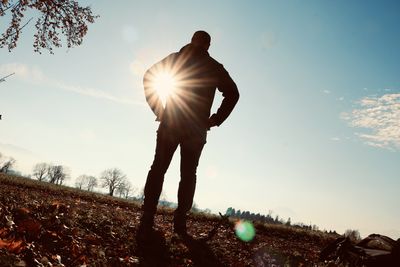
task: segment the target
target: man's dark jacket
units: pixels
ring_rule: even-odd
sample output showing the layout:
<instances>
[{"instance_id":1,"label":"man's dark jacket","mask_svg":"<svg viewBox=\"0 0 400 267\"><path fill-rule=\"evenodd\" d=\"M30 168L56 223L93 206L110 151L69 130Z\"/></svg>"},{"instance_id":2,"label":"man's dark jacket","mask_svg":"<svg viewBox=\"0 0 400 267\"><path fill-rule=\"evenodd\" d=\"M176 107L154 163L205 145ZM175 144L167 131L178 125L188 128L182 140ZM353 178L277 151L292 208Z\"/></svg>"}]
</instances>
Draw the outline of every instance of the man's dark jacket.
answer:
<instances>
[{"instance_id":1,"label":"man's dark jacket","mask_svg":"<svg viewBox=\"0 0 400 267\"><path fill-rule=\"evenodd\" d=\"M157 118L162 124L175 129L189 132L206 130L210 126L210 112L214 98L216 88L222 93L224 98L217 112L211 116L212 119L218 127L230 114L239 99L239 94L237 86L223 66L211 57L207 51L190 44L182 48L179 52L171 54L151 67L144 75L144 86L146 99ZM164 109L161 101L152 85L152 81L159 72L169 72L173 74L176 80L177 85L174 93L169 96Z\"/></svg>"}]
</instances>

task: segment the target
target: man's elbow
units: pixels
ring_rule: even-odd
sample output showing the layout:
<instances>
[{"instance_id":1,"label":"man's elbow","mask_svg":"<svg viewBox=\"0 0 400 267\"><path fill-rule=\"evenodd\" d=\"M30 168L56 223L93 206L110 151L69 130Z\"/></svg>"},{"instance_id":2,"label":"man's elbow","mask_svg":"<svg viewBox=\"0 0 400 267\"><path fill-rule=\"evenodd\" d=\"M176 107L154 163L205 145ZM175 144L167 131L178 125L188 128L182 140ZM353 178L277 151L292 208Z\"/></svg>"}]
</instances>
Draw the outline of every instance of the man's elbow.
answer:
<instances>
[{"instance_id":1,"label":"man's elbow","mask_svg":"<svg viewBox=\"0 0 400 267\"><path fill-rule=\"evenodd\" d=\"M237 103L240 97L240 94L238 90L237 91L237 87L236 89L232 95L232 99L235 104Z\"/></svg>"}]
</instances>

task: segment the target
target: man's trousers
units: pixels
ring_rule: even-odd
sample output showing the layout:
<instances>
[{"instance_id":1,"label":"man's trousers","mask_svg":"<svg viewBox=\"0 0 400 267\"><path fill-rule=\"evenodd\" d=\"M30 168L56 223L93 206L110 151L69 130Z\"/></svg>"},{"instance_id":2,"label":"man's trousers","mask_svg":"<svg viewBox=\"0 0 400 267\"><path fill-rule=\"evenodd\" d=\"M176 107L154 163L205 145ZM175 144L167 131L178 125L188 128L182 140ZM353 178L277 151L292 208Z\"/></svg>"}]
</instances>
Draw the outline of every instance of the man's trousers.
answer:
<instances>
[{"instance_id":1,"label":"man's trousers","mask_svg":"<svg viewBox=\"0 0 400 267\"><path fill-rule=\"evenodd\" d=\"M181 163L180 161L180 173L181 177L178 190L178 206L175 212L175 216L185 217L187 213L192 207L196 184L196 172L202 150L206 141L207 130L185 131L178 131L161 124L157 132L157 139L155 155L153 163L148 174L144 190L143 220L152 223L162 189L165 174L170 164L174 153L180 144Z\"/></svg>"}]
</instances>

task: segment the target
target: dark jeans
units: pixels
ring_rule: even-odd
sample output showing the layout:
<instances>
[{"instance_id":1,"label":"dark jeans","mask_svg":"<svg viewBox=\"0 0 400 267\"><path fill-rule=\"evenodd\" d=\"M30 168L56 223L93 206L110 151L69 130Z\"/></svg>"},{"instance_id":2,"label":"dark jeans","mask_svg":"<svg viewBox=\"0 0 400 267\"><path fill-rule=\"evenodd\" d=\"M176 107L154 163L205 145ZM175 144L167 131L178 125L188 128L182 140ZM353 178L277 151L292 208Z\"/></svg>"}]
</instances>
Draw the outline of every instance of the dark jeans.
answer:
<instances>
[{"instance_id":1,"label":"dark jeans","mask_svg":"<svg viewBox=\"0 0 400 267\"><path fill-rule=\"evenodd\" d=\"M206 140L207 130L199 130L183 133L174 129L169 128L161 124L157 132L157 141L154 161L148 174L144 191L143 219L151 223L156 212L158 202L162 189L165 174L169 166L175 151L179 144L181 157L180 170L181 178L178 191L178 206L174 214L184 217L192 206L196 183L196 171L201 153Z\"/></svg>"}]
</instances>

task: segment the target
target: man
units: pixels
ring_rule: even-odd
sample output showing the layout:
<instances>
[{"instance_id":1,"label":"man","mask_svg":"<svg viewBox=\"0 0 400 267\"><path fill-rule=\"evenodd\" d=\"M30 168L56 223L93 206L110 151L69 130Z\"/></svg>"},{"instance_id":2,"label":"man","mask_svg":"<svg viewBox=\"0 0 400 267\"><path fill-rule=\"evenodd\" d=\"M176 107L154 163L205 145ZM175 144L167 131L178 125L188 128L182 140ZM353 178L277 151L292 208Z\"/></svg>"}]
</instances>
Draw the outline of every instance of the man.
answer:
<instances>
[{"instance_id":1,"label":"man","mask_svg":"<svg viewBox=\"0 0 400 267\"><path fill-rule=\"evenodd\" d=\"M186 219L187 213L192 207L196 181L196 171L203 146L206 142L207 130L215 126L219 126L229 115L239 99L239 93L236 85L222 65L212 58L207 51L210 45L211 38L209 34L204 31L196 31L193 36L190 43L183 47L179 52L171 54L151 67L144 75L144 87L146 99L160 124L157 133L157 140L155 156L145 184L143 212L138 234L145 238L153 232L154 217L162 188L164 177L176 149L180 146L181 159L180 168L181 178L178 191L178 206L174 213L174 232L186 236ZM156 79L162 75L170 75L174 88L168 95L164 108L159 92L156 87ZM210 113L216 89L223 93L223 100L217 112L210 117Z\"/></svg>"}]
</instances>

